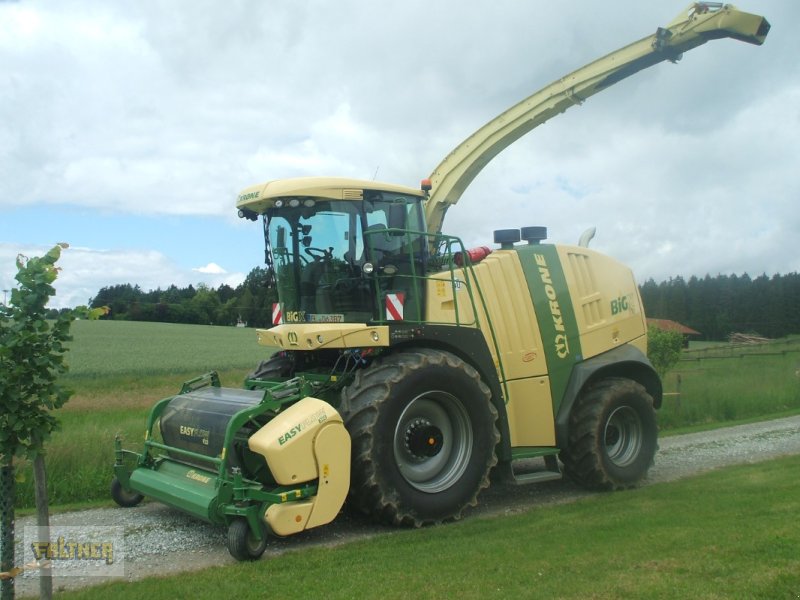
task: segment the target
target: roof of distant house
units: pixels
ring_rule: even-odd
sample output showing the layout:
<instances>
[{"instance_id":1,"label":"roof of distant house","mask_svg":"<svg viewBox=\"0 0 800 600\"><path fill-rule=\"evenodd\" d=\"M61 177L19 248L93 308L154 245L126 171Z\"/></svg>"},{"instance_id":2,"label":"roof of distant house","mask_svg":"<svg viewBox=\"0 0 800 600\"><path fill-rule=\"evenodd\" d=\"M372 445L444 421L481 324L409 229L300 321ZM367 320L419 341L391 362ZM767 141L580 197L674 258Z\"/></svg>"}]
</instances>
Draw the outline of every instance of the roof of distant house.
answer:
<instances>
[{"instance_id":1,"label":"roof of distant house","mask_svg":"<svg viewBox=\"0 0 800 600\"><path fill-rule=\"evenodd\" d=\"M666 331L674 331L686 335L701 335L701 333L678 322L665 319L659 319L647 318L647 323L660 329Z\"/></svg>"}]
</instances>

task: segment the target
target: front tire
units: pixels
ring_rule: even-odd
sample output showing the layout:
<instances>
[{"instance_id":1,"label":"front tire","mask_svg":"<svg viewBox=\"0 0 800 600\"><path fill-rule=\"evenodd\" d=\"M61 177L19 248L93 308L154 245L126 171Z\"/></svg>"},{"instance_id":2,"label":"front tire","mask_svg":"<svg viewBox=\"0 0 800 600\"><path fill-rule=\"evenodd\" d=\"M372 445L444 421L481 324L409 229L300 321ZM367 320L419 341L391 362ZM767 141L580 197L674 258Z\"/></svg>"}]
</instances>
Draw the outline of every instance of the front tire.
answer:
<instances>
[{"instance_id":1,"label":"front tire","mask_svg":"<svg viewBox=\"0 0 800 600\"><path fill-rule=\"evenodd\" d=\"M343 391L343 409L353 445L350 502L363 512L389 524L418 526L460 518L465 508L477 504L477 494L489 484L489 470L496 464L495 447L499 440L496 424L497 412L491 403L489 390L475 369L451 353L426 349L418 349L388 356L357 373L354 383Z\"/></svg>"},{"instance_id":2,"label":"front tire","mask_svg":"<svg viewBox=\"0 0 800 600\"><path fill-rule=\"evenodd\" d=\"M273 380L284 379L290 377L294 367L292 359L285 352L276 352L273 356L266 360L261 361L253 371L247 375L246 379L263 380Z\"/></svg>"},{"instance_id":3,"label":"front tire","mask_svg":"<svg viewBox=\"0 0 800 600\"><path fill-rule=\"evenodd\" d=\"M629 379L619 378L610 378L600 381L584 392L573 410L570 421L569 447L561 454L567 475L584 487L595 490L617 490L635 487L646 475L651 465L657 448L657 423L652 398L641 384Z\"/></svg>"}]
</instances>

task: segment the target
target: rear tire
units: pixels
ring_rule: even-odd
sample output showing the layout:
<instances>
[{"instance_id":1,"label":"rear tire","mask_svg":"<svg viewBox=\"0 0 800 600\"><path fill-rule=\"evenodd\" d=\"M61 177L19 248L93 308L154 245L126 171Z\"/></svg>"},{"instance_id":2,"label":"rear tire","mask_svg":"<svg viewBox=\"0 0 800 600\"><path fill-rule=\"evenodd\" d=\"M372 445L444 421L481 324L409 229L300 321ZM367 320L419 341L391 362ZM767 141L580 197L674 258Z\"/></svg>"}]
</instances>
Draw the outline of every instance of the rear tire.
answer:
<instances>
[{"instance_id":1,"label":"rear tire","mask_svg":"<svg viewBox=\"0 0 800 600\"><path fill-rule=\"evenodd\" d=\"M125 490L118 478L114 477L110 486L110 490L112 498L119 506L127 508L136 506L143 500L144 496L141 494Z\"/></svg>"},{"instance_id":2,"label":"rear tire","mask_svg":"<svg viewBox=\"0 0 800 600\"><path fill-rule=\"evenodd\" d=\"M573 410L570 421L569 446L561 455L567 475L584 487L595 490L617 490L635 487L646 475L651 465L657 448L657 427L653 401L643 386L633 380L620 378L610 378L600 381L584 392Z\"/></svg>"},{"instance_id":3,"label":"rear tire","mask_svg":"<svg viewBox=\"0 0 800 600\"><path fill-rule=\"evenodd\" d=\"M267 533L266 528L262 524L261 531L262 537L260 541L256 539L246 519L240 518L236 518L229 524L227 545L230 554L238 561L251 561L259 559L265 551L267 544Z\"/></svg>"},{"instance_id":4,"label":"rear tire","mask_svg":"<svg viewBox=\"0 0 800 600\"><path fill-rule=\"evenodd\" d=\"M357 373L354 383L343 391L342 407L353 445L351 477L350 504L379 521L397 525L419 526L460 518L465 508L477 504L477 494L489 484L488 473L497 462L494 450L500 438L496 426L497 412L491 403L489 390L474 368L449 352L419 349L388 356Z\"/></svg>"}]
</instances>

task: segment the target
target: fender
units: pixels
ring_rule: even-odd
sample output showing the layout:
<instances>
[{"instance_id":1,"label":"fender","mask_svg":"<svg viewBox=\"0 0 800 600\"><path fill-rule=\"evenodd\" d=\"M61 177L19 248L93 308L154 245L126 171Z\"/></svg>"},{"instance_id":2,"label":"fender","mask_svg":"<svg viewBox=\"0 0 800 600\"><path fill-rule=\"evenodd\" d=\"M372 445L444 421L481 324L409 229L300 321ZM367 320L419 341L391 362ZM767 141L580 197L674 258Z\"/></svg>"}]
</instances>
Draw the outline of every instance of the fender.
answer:
<instances>
[{"instance_id":1,"label":"fender","mask_svg":"<svg viewBox=\"0 0 800 600\"><path fill-rule=\"evenodd\" d=\"M662 383L654 368L644 353L633 345L626 344L577 364L573 369L561 404L556 419L556 443L559 448L566 447L569 437L569 420L572 409L580 394L587 385L597 380L608 377L624 377L634 380L643 385L653 399L654 408L660 408L663 395Z\"/></svg>"}]
</instances>

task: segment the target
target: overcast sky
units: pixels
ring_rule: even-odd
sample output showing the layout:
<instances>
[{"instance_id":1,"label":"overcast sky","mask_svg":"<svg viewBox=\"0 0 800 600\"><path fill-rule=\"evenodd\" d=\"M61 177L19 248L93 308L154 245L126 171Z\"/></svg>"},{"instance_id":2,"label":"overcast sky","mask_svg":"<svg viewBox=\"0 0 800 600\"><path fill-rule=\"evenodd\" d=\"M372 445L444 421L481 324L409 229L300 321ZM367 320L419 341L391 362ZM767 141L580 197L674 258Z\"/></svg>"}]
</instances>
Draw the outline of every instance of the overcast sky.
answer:
<instances>
[{"instance_id":1,"label":"overcast sky","mask_svg":"<svg viewBox=\"0 0 800 600\"><path fill-rule=\"evenodd\" d=\"M55 308L87 303L102 286L131 282L147 290L177 284L235 285L264 260L259 224L237 219L233 205L239 189L267 180L304 175L329 175L376 179L415 187L464 138L508 107L557 78L670 22L686 4L678 2L501 0L377 2L373 0L156 1L118 2L0 0L0 290L12 288L16 254L40 255L61 240L72 245L61 260ZM678 64L662 63L617 85L550 121L508 148L485 169L445 219L444 232L462 236L468 245L491 244L493 229L531 225L547 225L551 241L575 243L586 228L598 228L592 246L631 265L639 280L726 274L768 275L800 271L800 32L800 3L795 0L741 0L738 8L765 15L773 27L762 48L724 39L691 51Z\"/></svg>"}]
</instances>

